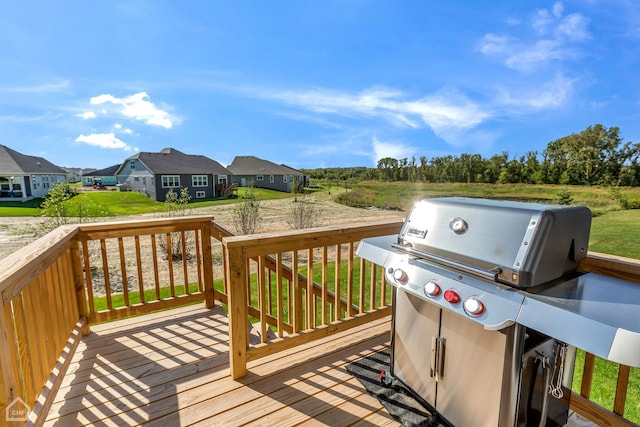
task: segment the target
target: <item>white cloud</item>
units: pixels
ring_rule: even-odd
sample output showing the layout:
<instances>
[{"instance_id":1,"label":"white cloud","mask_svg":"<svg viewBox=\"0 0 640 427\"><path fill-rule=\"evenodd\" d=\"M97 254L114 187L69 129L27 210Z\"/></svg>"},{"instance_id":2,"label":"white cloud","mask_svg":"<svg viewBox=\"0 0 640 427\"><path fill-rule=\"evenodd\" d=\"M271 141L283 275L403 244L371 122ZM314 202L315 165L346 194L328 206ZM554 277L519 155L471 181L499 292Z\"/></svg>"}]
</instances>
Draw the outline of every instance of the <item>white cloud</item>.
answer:
<instances>
[{"instance_id":1,"label":"white cloud","mask_svg":"<svg viewBox=\"0 0 640 427\"><path fill-rule=\"evenodd\" d=\"M582 15L574 13L567 16L566 18L562 19L557 28L556 33L558 37L563 37L572 41L581 41L590 39L591 37L587 27L588 27L589 20Z\"/></svg>"},{"instance_id":2,"label":"white cloud","mask_svg":"<svg viewBox=\"0 0 640 427\"><path fill-rule=\"evenodd\" d=\"M79 117L85 120L87 120L92 119L97 117L96 113L92 111L87 111L82 113L76 114L76 117Z\"/></svg>"},{"instance_id":3,"label":"white cloud","mask_svg":"<svg viewBox=\"0 0 640 427\"><path fill-rule=\"evenodd\" d=\"M434 132L440 136L450 130L460 131L475 127L491 116L490 112L480 107L465 96L455 91L449 90L444 90L416 101L411 102L407 102L402 105L401 110L419 115L422 119Z\"/></svg>"},{"instance_id":4,"label":"white cloud","mask_svg":"<svg viewBox=\"0 0 640 427\"><path fill-rule=\"evenodd\" d=\"M118 123L115 123L113 127L119 132L124 134L129 135L133 134L133 130L129 128L124 128L122 124Z\"/></svg>"},{"instance_id":5,"label":"white cloud","mask_svg":"<svg viewBox=\"0 0 640 427\"><path fill-rule=\"evenodd\" d=\"M128 118L140 121L150 125L163 127L168 129L173 127L173 125L179 121L167 112L159 108L149 100L149 95L145 92L141 92L122 98L115 97L109 94L103 94L91 98L90 103L94 105L113 104L116 108L116 113ZM105 107L102 111L107 114L109 112Z\"/></svg>"},{"instance_id":6,"label":"white cloud","mask_svg":"<svg viewBox=\"0 0 640 427\"><path fill-rule=\"evenodd\" d=\"M381 141L374 137L372 143L372 147L373 151L372 155L372 159L375 165L380 159L388 157L396 159L401 159L410 157L416 151L413 148L400 143L386 142Z\"/></svg>"},{"instance_id":7,"label":"white cloud","mask_svg":"<svg viewBox=\"0 0 640 427\"><path fill-rule=\"evenodd\" d=\"M499 94L498 103L504 106L514 106L537 109L543 109L556 108L562 106L570 97L573 92L576 79L570 79L561 74L557 74L553 80L539 86L522 90L508 90L505 88L499 88Z\"/></svg>"},{"instance_id":8,"label":"white cloud","mask_svg":"<svg viewBox=\"0 0 640 427\"><path fill-rule=\"evenodd\" d=\"M521 71L533 71L544 65L556 61L566 61L580 56L578 48L578 43L588 40L591 36L588 30L589 19L578 13L574 13L564 16L564 6L559 1L549 9L542 9L535 11L529 24L536 36L528 40L526 34L520 37L513 35L486 34L480 41L478 50L484 55L497 57L502 59L507 67Z\"/></svg>"},{"instance_id":9,"label":"white cloud","mask_svg":"<svg viewBox=\"0 0 640 427\"><path fill-rule=\"evenodd\" d=\"M115 149L124 149L124 151L132 151L133 148L121 140L116 137L114 133L93 133L88 135L84 135L82 134L75 139L76 143L77 142L85 143L93 146L97 146L102 148Z\"/></svg>"},{"instance_id":10,"label":"white cloud","mask_svg":"<svg viewBox=\"0 0 640 427\"><path fill-rule=\"evenodd\" d=\"M63 91L69 88L70 84L69 80L58 80L48 83L44 83L39 85L27 86L0 86L0 92L17 93L54 93Z\"/></svg>"},{"instance_id":11,"label":"white cloud","mask_svg":"<svg viewBox=\"0 0 640 427\"><path fill-rule=\"evenodd\" d=\"M509 42L509 38L506 36L499 36L490 33L485 35L482 40L480 44L479 51L486 55L497 55L502 54L506 52L510 49Z\"/></svg>"},{"instance_id":12,"label":"white cloud","mask_svg":"<svg viewBox=\"0 0 640 427\"><path fill-rule=\"evenodd\" d=\"M461 94L454 91L443 91L418 99L409 99L400 91L383 88L373 88L357 94L342 93L318 89L306 91L262 92L262 97L277 99L284 102L316 113L329 114L368 119L373 118L382 118L397 127L421 128L427 126L440 136L453 129L459 131L471 128L481 123L491 116L489 112L481 108L475 103Z\"/></svg>"},{"instance_id":13,"label":"white cloud","mask_svg":"<svg viewBox=\"0 0 640 427\"><path fill-rule=\"evenodd\" d=\"M553 40L540 40L527 49L509 55L505 62L507 66L511 68L525 71L534 69L539 64L543 64L555 59L561 60L565 55L559 43Z\"/></svg>"},{"instance_id":14,"label":"white cloud","mask_svg":"<svg viewBox=\"0 0 640 427\"><path fill-rule=\"evenodd\" d=\"M555 18L559 18L561 17L564 10L564 6L559 2L557 2L553 5L552 10L553 15Z\"/></svg>"}]
</instances>

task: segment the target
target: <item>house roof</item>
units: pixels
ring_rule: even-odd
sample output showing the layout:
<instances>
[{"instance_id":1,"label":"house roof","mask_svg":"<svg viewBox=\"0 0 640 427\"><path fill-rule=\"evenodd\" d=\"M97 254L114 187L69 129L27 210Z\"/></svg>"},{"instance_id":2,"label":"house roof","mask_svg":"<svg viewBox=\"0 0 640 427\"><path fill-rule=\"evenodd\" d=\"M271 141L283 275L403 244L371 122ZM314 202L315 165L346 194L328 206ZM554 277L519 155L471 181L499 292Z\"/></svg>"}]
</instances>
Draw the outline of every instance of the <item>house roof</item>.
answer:
<instances>
[{"instance_id":1,"label":"house roof","mask_svg":"<svg viewBox=\"0 0 640 427\"><path fill-rule=\"evenodd\" d=\"M121 164L117 164L103 169L93 171L89 173L84 174L83 176L115 176L116 171L119 169L120 165Z\"/></svg>"},{"instance_id":2,"label":"house roof","mask_svg":"<svg viewBox=\"0 0 640 427\"><path fill-rule=\"evenodd\" d=\"M284 165L279 165L269 161L258 158L254 156L236 156L231 164L226 167L235 175L304 175L302 172Z\"/></svg>"},{"instance_id":3,"label":"house roof","mask_svg":"<svg viewBox=\"0 0 640 427\"><path fill-rule=\"evenodd\" d=\"M0 174L66 174L65 170L55 165L42 157L31 156L22 154L3 145L0 145Z\"/></svg>"},{"instance_id":4,"label":"house roof","mask_svg":"<svg viewBox=\"0 0 640 427\"><path fill-rule=\"evenodd\" d=\"M232 174L229 170L216 161L201 155L189 155L172 148L166 148L157 153L149 152L140 152L128 158L127 161L138 159L154 174L202 174L225 175Z\"/></svg>"}]
</instances>

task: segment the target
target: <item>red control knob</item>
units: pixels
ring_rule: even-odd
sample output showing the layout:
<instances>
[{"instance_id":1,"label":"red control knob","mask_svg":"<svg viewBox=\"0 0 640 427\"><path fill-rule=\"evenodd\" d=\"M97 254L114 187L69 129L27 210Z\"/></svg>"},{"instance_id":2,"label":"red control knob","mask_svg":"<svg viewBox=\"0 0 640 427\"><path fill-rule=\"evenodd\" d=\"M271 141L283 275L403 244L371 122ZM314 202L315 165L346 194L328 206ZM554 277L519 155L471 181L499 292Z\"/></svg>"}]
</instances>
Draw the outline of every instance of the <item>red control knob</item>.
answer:
<instances>
[{"instance_id":1,"label":"red control knob","mask_svg":"<svg viewBox=\"0 0 640 427\"><path fill-rule=\"evenodd\" d=\"M458 293L452 290L448 290L444 292L444 299L448 302L452 304L456 304L460 301L460 297Z\"/></svg>"},{"instance_id":2,"label":"red control knob","mask_svg":"<svg viewBox=\"0 0 640 427\"><path fill-rule=\"evenodd\" d=\"M470 297L465 300L464 305L465 310L469 315L474 316L480 316L485 311L485 307L483 303L478 299L474 297Z\"/></svg>"},{"instance_id":3,"label":"red control knob","mask_svg":"<svg viewBox=\"0 0 640 427\"><path fill-rule=\"evenodd\" d=\"M424 287L424 291L427 296L432 297L438 296L441 292L441 288L435 280L430 280Z\"/></svg>"},{"instance_id":4,"label":"red control knob","mask_svg":"<svg viewBox=\"0 0 640 427\"><path fill-rule=\"evenodd\" d=\"M396 269L393 273L393 277L395 281L401 284L406 284L408 281L408 276L406 272L401 269Z\"/></svg>"}]
</instances>

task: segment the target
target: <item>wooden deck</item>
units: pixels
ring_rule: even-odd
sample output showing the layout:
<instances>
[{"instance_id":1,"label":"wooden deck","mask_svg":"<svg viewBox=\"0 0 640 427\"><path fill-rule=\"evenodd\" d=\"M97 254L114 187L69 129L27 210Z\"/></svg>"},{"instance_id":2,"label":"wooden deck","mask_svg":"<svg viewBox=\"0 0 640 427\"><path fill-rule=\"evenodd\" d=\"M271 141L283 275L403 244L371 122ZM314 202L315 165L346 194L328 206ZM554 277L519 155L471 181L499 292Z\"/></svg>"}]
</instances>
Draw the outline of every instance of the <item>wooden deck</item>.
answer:
<instances>
[{"instance_id":1,"label":"wooden deck","mask_svg":"<svg viewBox=\"0 0 640 427\"><path fill-rule=\"evenodd\" d=\"M93 326L91 334L82 340L46 421L46 425L159 425L164 426L185 425L261 425L326 425L335 426L356 425L399 426L366 390L344 368L349 362L388 346L390 325L389 317L350 330L340 335L317 341L249 363L249 374L239 381L232 380L229 374L228 333L227 317L219 305L208 311L199 305Z\"/></svg>"}]
</instances>

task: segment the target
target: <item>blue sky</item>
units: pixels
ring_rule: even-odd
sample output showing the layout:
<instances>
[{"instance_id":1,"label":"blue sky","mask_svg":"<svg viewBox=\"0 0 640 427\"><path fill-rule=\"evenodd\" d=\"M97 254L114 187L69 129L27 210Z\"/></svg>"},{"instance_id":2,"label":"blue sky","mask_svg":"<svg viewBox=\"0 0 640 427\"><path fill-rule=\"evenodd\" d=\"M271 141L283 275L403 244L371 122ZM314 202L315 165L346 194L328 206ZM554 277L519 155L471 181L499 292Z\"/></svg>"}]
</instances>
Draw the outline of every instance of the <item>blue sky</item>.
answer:
<instances>
[{"instance_id":1,"label":"blue sky","mask_svg":"<svg viewBox=\"0 0 640 427\"><path fill-rule=\"evenodd\" d=\"M137 151L156 152L169 146L190 154L203 154L227 166L236 155L253 155L297 168L344 166L375 166L379 157L412 158L478 153L486 157L506 151L513 157L544 149L549 142L599 123L608 127L617 126L624 141L640 142L640 2L633 0L536 1L494 0L490 2L405 0L188 1L72 1L0 0L0 143L29 155L41 156L61 166L103 168L120 162Z\"/></svg>"}]
</instances>

